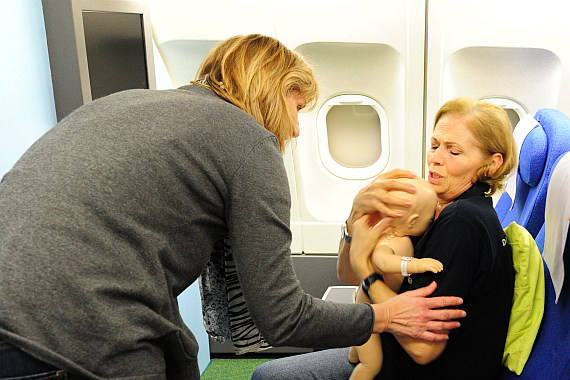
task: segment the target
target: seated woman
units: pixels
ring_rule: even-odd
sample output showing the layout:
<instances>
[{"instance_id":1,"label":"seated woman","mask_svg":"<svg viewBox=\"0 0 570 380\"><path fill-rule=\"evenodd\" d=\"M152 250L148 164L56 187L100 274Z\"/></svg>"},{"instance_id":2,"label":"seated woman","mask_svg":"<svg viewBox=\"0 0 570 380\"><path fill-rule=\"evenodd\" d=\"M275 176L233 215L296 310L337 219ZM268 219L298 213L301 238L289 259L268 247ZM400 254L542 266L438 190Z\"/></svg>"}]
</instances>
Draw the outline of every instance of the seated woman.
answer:
<instances>
[{"instance_id":1,"label":"seated woman","mask_svg":"<svg viewBox=\"0 0 570 380\"><path fill-rule=\"evenodd\" d=\"M415 185L416 191L413 195L405 194L412 202L411 207L401 208L402 216L392 222L392 228L385 230L379 238L370 258L363 257L353 261L352 266L370 266L374 273L363 286L358 289L356 296L356 303L371 303L368 293L368 283L379 278L384 280L393 291L398 291L403 278L415 273L430 271L436 273L443 269L443 265L437 260L430 258L413 258L413 245L409 236L418 236L424 233L433 220L438 200L435 192L429 183L423 179L417 177L413 179L401 179L411 185ZM351 347L349 354L349 362L358 363L349 380L357 380L372 379L380 371L382 364L382 348L379 334L373 334L364 345Z\"/></svg>"},{"instance_id":2,"label":"seated woman","mask_svg":"<svg viewBox=\"0 0 570 380\"><path fill-rule=\"evenodd\" d=\"M431 257L440 261L446 270L438 273L425 272L412 275L412 284L403 281L400 291L419 288L435 280L438 286L433 295L453 295L462 297L467 315L461 322L461 327L449 333L449 340L440 342L422 342L416 339L384 333L381 340L384 359L381 371L375 379L408 379L412 378L445 379L493 379L499 375L512 302L514 279L511 250L493 207L491 195L503 186L505 178L516 163L516 150L510 122L504 110L493 104L468 98L456 98L444 104L437 113L430 148L427 154L428 181L437 194L439 203L436 211L435 220L414 245L415 258ZM379 237L378 228L370 228L367 215L376 211L377 198L386 197L384 185L379 194L374 194L378 184L372 182L356 195L350 217L347 221L347 233L361 236L351 242L341 241L338 260L339 278L346 283L358 284L375 272L369 267L362 268L350 264L371 255ZM348 379L355 367L347 358L349 348L322 351L271 361L263 364L254 372L253 379ZM383 302L396 294L382 281L375 281L369 285L370 298L375 302Z\"/></svg>"}]
</instances>

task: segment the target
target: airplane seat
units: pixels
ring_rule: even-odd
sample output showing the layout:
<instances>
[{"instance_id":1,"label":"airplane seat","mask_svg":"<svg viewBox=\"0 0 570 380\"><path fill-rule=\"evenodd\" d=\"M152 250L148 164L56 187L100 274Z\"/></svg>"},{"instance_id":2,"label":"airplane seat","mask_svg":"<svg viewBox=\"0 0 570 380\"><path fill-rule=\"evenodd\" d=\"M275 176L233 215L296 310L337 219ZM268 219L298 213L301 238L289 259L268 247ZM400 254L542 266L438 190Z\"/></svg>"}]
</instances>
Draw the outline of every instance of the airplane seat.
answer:
<instances>
[{"instance_id":1,"label":"airplane seat","mask_svg":"<svg viewBox=\"0 0 570 380\"><path fill-rule=\"evenodd\" d=\"M548 146L546 133L540 125L536 127L529 132L520 148L519 155L519 160L516 177L509 180L516 180L516 189L514 202L512 201L511 196L508 192L504 192L494 208L504 229L513 221L527 229L527 223L522 217L526 202L528 200L530 189L537 186L544 171Z\"/></svg>"},{"instance_id":2,"label":"airplane seat","mask_svg":"<svg viewBox=\"0 0 570 380\"><path fill-rule=\"evenodd\" d=\"M517 218L512 215L512 213L517 213L514 215L520 216L520 211L522 208L523 202L514 203L510 195L505 190L501 195L496 203L494 207L498 217L504 229L505 228L502 220L506 219L506 214L511 213L509 219L512 219L512 221L517 221ZM517 172L514 176L514 178L511 178L507 181L516 181L517 186L521 181L519 177L521 176L518 173L518 167ZM519 192L519 199L524 198ZM523 189L519 190L522 191Z\"/></svg>"},{"instance_id":3,"label":"airplane seat","mask_svg":"<svg viewBox=\"0 0 570 380\"><path fill-rule=\"evenodd\" d=\"M495 210L498 216L499 220L503 220L508 212L513 209L512 213L519 217L524 204L524 200L528 194L528 188L524 196L519 193L519 197L517 201L516 208L513 200L516 197L517 183L521 182L519 168L522 145L529 134L531 135L530 140L535 140L534 143L538 143L539 147L535 150L539 159L535 160L530 160L527 162L536 162L544 165L547 147L546 142L546 137L541 128L530 134L539 124L532 115L528 114L520 119L513 129L513 136L516 143L517 163L517 167L513 169L509 176L503 193L495 206ZM541 174L543 167L537 169ZM519 190L522 192L527 188L523 187ZM528 145L533 145L529 141ZM511 214L511 218L515 217Z\"/></svg>"},{"instance_id":4,"label":"airplane seat","mask_svg":"<svg viewBox=\"0 0 570 380\"><path fill-rule=\"evenodd\" d=\"M501 380L507 380L521 379L528 380L541 378L548 379L570 379L570 285L564 282L564 274L570 272L570 235L569 231L570 203L570 152L557 159L554 164L545 207L545 223L537 235L536 240L537 245L543 256L545 280L545 306L542 321L531 352L520 376L504 368Z\"/></svg>"},{"instance_id":5,"label":"airplane seat","mask_svg":"<svg viewBox=\"0 0 570 380\"><path fill-rule=\"evenodd\" d=\"M501 196L495 208L504 229L513 221L527 229L533 237L537 235L544 223L544 211L548 186L554 162L563 154L570 151L570 118L558 110L544 108L539 110L535 115L538 125L528 133L522 144L520 149L518 170L516 180L516 193L514 202L512 202L509 194L505 192Z\"/></svg>"}]
</instances>

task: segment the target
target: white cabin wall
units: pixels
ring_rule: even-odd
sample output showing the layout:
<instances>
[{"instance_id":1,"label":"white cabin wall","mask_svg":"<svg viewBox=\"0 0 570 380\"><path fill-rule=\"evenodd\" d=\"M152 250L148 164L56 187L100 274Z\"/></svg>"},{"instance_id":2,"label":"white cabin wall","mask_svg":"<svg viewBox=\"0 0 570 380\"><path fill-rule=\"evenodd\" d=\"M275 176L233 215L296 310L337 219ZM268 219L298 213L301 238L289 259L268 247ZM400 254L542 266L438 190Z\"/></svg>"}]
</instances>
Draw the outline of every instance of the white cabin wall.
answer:
<instances>
[{"instance_id":1,"label":"white cabin wall","mask_svg":"<svg viewBox=\"0 0 570 380\"><path fill-rule=\"evenodd\" d=\"M285 2L277 0L235 2L227 0L204 3L180 0L150 0L155 39L175 87L185 84L194 78L199 65L209 48L218 41L236 34L259 33L276 37L292 49L306 51L307 55L320 56L321 60L313 65L322 90L316 111L300 115L301 137L287 148L284 158L292 194L291 228L293 233L292 252L336 254L340 225L348 214L353 197L359 189L382 171L401 166L421 173L423 117L423 59L425 8L425 1L356 0L349 2L333 0L314 0L310 2L295 0ZM340 178L323 167L317 142L316 119L319 108L330 98L341 94L359 94L373 99L382 109L386 119L381 127L384 139L381 164L377 170L357 179ZM338 62L334 55L338 49L349 52L360 52L359 56L342 55L343 62Z\"/></svg>"},{"instance_id":2,"label":"white cabin wall","mask_svg":"<svg viewBox=\"0 0 570 380\"><path fill-rule=\"evenodd\" d=\"M533 116L539 108L554 108L570 115L570 50L566 37L570 35L570 23L558 0L532 1L528 0L480 1L458 0L429 0L426 74L426 125L428 139L433 127L433 119L437 110L445 101L458 96L469 96L477 98L502 97L518 103Z\"/></svg>"},{"instance_id":3,"label":"white cabin wall","mask_svg":"<svg viewBox=\"0 0 570 380\"><path fill-rule=\"evenodd\" d=\"M217 42L238 34L260 33L265 35L274 36L269 2L265 0L245 0L241 1L223 0L196 1L178 0L146 0L150 3L154 37L159 51L165 62L175 87L187 84L194 79L200 64L207 53Z\"/></svg>"},{"instance_id":4,"label":"white cabin wall","mask_svg":"<svg viewBox=\"0 0 570 380\"><path fill-rule=\"evenodd\" d=\"M383 171L398 167L405 168L421 173L423 116L423 75L425 3L421 1L388 1L360 0L348 2L337 1L283 2L277 0L272 2L276 37L289 47L302 53L313 66L321 88L321 94L315 110L300 115L301 134L286 157L288 168L295 172L289 175L295 179L296 199L293 199L292 229L301 237L301 244L292 244L293 253L320 254L337 254L340 225L348 216L355 193ZM350 174L361 169L347 168L343 174L329 170L324 160L328 157L320 134L327 130L319 124L319 112L331 98L342 94L360 95L373 100L383 109L386 118L380 127L387 144L382 149L383 163L378 170L369 171L368 175ZM354 155L359 154L358 147L351 146ZM346 125L347 130L350 134L350 125Z\"/></svg>"},{"instance_id":5,"label":"white cabin wall","mask_svg":"<svg viewBox=\"0 0 570 380\"><path fill-rule=\"evenodd\" d=\"M184 0L148 0L151 6L155 39L175 87L185 84L194 78L199 65L209 48L219 41L236 34L259 33L276 37L292 49L302 52L313 65L322 90L316 109L300 115L301 136L286 149L284 159L292 195L291 226L293 234L292 253L336 254L340 224L348 215L353 197L376 173L358 179L331 171L324 161L323 129L318 123L320 110L328 100L342 94L362 95L374 100L384 111L383 131L387 131L388 144L379 172L402 167L423 174L425 152L433 125L433 117L443 102L457 96L470 96L480 98L497 97L520 104L522 112L534 113L543 107L556 108L570 115L570 50L566 42L570 27L558 0L533 1L529 0L411 0L401 1L379 0L310 0L248 0L244 1L218 0L203 2Z\"/></svg>"}]
</instances>

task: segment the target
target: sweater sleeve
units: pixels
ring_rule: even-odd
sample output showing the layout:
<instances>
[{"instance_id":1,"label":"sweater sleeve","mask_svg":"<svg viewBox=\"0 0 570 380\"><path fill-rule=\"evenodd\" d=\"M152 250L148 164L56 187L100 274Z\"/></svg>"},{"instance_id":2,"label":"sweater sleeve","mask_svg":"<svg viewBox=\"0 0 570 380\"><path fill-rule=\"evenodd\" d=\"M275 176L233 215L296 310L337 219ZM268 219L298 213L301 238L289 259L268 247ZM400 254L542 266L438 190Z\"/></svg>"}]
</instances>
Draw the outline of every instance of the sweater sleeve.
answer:
<instances>
[{"instance_id":1,"label":"sweater sleeve","mask_svg":"<svg viewBox=\"0 0 570 380\"><path fill-rule=\"evenodd\" d=\"M291 233L289 228L290 210L290 193L282 157L277 149L274 138L265 138L251 150L231 181L226 217L229 231L229 240L248 309L256 325L269 344L276 346L287 345L291 346L328 348L363 344L369 337L372 331L374 316L372 309L369 305L338 304L324 301L304 293L295 274L290 253Z\"/></svg>"}]
</instances>

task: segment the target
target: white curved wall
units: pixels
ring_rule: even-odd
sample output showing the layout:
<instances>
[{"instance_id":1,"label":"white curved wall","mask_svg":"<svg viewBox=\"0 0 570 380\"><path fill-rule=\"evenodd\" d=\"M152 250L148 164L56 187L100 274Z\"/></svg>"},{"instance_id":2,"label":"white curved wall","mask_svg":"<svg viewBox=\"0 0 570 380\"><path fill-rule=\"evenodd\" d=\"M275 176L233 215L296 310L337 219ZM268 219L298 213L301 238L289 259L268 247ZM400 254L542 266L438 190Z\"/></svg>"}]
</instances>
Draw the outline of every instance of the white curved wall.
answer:
<instances>
[{"instance_id":1,"label":"white curved wall","mask_svg":"<svg viewBox=\"0 0 570 380\"><path fill-rule=\"evenodd\" d=\"M456 96L502 99L515 102L522 110L533 114L540 108L549 107L570 114L570 51L566 42L570 27L560 1L502 0L418 0L355 0L351 1L321 0L249 0L237 2L232 0L213 0L206 2L182 0L150 0L156 42L176 87L191 81L206 51L216 42L236 34L259 33L277 37L289 47L303 53L313 65L323 91L314 111L300 115L301 135L286 151L284 157L291 188L293 206L292 210L293 252L318 253L336 253L340 224L347 217L354 194L370 180L360 175L339 175L336 169L329 170L323 162L317 123L319 109L331 98L342 94L365 95L378 103L385 112L388 123L381 123L381 131L387 131L388 149L382 171L400 167L422 173L426 144L431 134L433 116L442 103ZM511 112L514 121L520 116Z\"/></svg>"},{"instance_id":2,"label":"white curved wall","mask_svg":"<svg viewBox=\"0 0 570 380\"><path fill-rule=\"evenodd\" d=\"M533 114L540 108L555 108L570 114L570 52L566 38L570 33L570 24L560 1L548 0L539 2L527 0L507 0L503 1L485 0L478 1L460 0L430 0L429 5L427 56L426 104L428 137L433 126L433 118L439 106L449 99L459 96L470 96L478 98L504 98L512 100L521 105L528 113Z\"/></svg>"}]
</instances>

